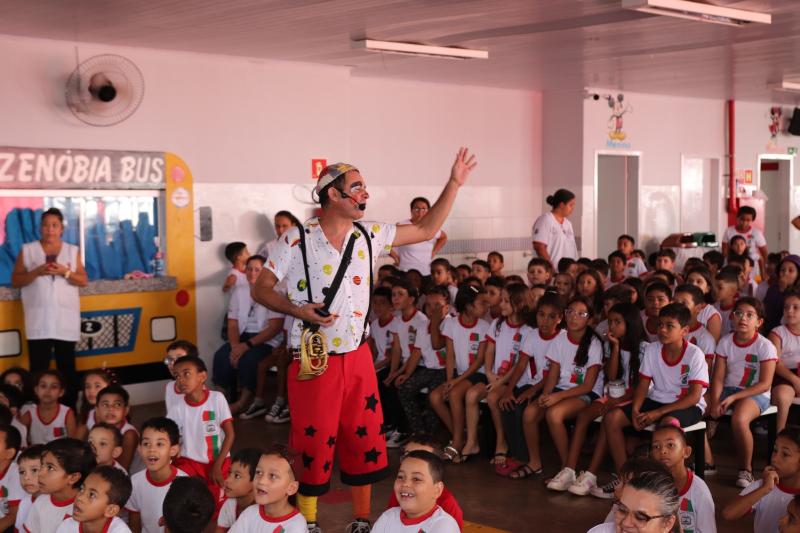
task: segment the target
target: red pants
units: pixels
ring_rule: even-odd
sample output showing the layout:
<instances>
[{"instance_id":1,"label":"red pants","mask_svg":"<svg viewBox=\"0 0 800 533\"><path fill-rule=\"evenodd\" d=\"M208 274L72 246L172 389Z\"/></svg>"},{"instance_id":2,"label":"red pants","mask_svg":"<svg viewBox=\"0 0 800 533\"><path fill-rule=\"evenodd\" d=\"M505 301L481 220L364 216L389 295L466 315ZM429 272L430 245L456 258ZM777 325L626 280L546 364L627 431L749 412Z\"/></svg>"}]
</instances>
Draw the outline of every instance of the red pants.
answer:
<instances>
[{"instance_id":1,"label":"red pants","mask_svg":"<svg viewBox=\"0 0 800 533\"><path fill-rule=\"evenodd\" d=\"M342 482L349 485L367 485L383 479L389 473L382 414L372 356L368 344L364 343L357 349L344 355L329 356L327 369L322 375L302 382L297 379L299 361L292 361L288 371L288 397L291 415L290 446L298 455L300 478L300 493L307 496L318 496L328 492L335 451L339 462Z\"/></svg>"},{"instance_id":2,"label":"red pants","mask_svg":"<svg viewBox=\"0 0 800 533\"><path fill-rule=\"evenodd\" d=\"M203 463L184 457L178 457L173 460L173 465L187 474L188 476L201 478L205 482L217 502L223 498L222 488L215 483L212 478L212 473L213 463ZM229 456L223 463L222 468L222 472L223 478L226 478L229 472L231 463Z\"/></svg>"}]
</instances>

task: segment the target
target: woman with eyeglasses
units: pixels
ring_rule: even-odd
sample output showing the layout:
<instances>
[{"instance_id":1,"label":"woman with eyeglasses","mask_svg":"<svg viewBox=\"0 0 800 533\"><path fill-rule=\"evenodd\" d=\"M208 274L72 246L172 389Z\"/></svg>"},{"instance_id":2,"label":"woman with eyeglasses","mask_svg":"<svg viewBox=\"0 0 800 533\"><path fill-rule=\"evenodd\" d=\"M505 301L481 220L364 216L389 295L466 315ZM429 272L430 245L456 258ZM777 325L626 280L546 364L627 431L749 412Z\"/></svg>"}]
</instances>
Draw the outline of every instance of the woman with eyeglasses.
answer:
<instances>
[{"instance_id":1,"label":"woman with eyeglasses","mask_svg":"<svg viewBox=\"0 0 800 533\"><path fill-rule=\"evenodd\" d=\"M709 398L709 414L716 419L730 412L735 445L739 466L736 487L746 488L754 479L752 472L753 440L750 423L760 416L770 405L772 383L778 357L775 346L765 337L759 334L764 318L764 308L760 301L751 297L743 297L736 302L732 315L733 332L723 337L717 346L715 363ZM713 458L707 457L706 462L713 465Z\"/></svg>"},{"instance_id":2,"label":"woman with eyeglasses","mask_svg":"<svg viewBox=\"0 0 800 533\"><path fill-rule=\"evenodd\" d=\"M680 499L671 476L666 472L647 471L636 475L626 482L619 500L615 501L613 509L614 522L603 523L590 529L588 533L677 533L682 531L677 517Z\"/></svg>"},{"instance_id":3,"label":"woman with eyeglasses","mask_svg":"<svg viewBox=\"0 0 800 533\"><path fill-rule=\"evenodd\" d=\"M432 239L414 244L394 247L390 253L397 267L402 271L417 270L426 278L430 276L430 263L447 241L447 234L440 229ZM398 225L411 224L418 224L427 214L430 208L430 201L423 197L417 197L412 200L410 205L411 213L410 219L399 222Z\"/></svg>"}]
</instances>

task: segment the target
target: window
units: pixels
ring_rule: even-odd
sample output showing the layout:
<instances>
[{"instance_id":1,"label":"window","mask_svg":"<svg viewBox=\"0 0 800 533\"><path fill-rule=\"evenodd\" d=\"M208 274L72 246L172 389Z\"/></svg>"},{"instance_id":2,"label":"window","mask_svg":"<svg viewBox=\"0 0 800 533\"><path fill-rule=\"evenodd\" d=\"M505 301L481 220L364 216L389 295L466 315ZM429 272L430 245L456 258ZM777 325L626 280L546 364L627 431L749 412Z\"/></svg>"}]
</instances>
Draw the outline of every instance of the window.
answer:
<instances>
[{"instance_id":1,"label":"window","mask_svg":"<svg viewBox=\"0 0 800 533\"><path fill-rule=\"evenodd\" d=\"M90 280L109 279L121 279L126 275L137 271L153 274L153 258L160 249L160 232L163 227L161 208L164 193L157 191L84 191L16 190L12 191L0 191L0 285L10 285L11 275L16 258L24 244L38 239L41 213L51 207L58 207L64 215L65 227L63 241L80 246L84 264Z\"/></svg>"}]
</instances>

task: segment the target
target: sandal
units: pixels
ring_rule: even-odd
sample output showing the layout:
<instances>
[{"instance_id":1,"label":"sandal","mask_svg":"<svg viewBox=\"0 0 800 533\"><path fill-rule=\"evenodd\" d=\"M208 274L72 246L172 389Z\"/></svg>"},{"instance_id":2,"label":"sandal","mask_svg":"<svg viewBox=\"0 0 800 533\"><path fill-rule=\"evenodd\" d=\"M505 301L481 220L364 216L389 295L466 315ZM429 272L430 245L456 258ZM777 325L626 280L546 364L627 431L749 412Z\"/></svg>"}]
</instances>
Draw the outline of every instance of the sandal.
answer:
<instances>
[{"instance_id":1,"label":"sandal","mask_svg":"<svg viewBox=\"0 0 800 533\"><path fill-rule=\"evenodd\" d=\"M467 462L470 458L474 456L478 456L481 452L473 452L475 453L464 454L460 454L456 457L453 459L453 463L456 464L463 464Z\"/></svg>"},{"instance_id":2,"label":"sandal","mask_svg":"<svg viewBox=\"0 0 800 533\"><path fill-rule=\"evenodd\" d=\"M460 457L460 452L451 445L447 445L443 450L443 454L446 461L454 462L457 457Z\"/></svg>"},{"instance_id":3,"label":"sandal","mask_svg":"<svg viewBox=\"0 0 800 533\"><path fill-rule=\"evenodd\" d=\"M524 479L529 477L541 475L543 469L534 470L527 463L520 466L515 470L510 473L508 477L512 479Z\"/></svg>"},{"instance_id":4,"label":"sandal","mask_svg":"<svg viewBox=\"0 0 800 533\"><path fill-rule=\"evenodd\" d=\"M508 452L496 452L493 457L489 462L494 465L504 466L509 456ZM502 458L502 461L497 459Z\"/></svg>"}]
</instances>

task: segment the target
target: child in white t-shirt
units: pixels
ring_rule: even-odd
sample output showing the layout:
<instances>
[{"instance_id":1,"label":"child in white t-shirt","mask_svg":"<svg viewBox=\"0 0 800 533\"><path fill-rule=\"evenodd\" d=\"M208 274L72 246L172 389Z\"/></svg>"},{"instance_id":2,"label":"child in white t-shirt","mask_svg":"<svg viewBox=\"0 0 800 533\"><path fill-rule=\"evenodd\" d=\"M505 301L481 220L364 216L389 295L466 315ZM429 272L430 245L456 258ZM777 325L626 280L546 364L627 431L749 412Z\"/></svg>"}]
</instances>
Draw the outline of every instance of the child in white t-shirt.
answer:
<instances>
[{"instance_id":1,"label":"child in white t-shirt","mask_svg":"<svg viewBox=\"0 0 800 533\"><path fill-rule=\"evenodd\" d=\"M39 494L38 474L41 467L41 457L44 450L44 445L34 445L21 451L17 458L17 464L20 484L23 491L23 496L17 508L16 517L14 527L15 532L19 532L23 531L23 525L32 506L36 498Z\"/></svg>"},{"instance_id":2,"label":"child in white t-shirt","mask_svg":"<svg viewBox=\"0 0 800 533\"><path fill-rule=\"evenodd\" d=\"M275 447L262 455L256 468L254 482L254 496L255 504L245 509L230 529L230 533L273 533L277 531L283 533L307 533L308 525L304 517L290 501L296 494L300 487L286 451L279 447Z\"/></svg>"},{"instance_id":3,"label":"child in white t-shirt","mask_svg":"<svg viewBox=\"0 0 800 533\"><path fill-rule=\"evenodd\" d=\"M245 266L250 254L245 243L237 241L227 244L225 248L225 255L231 266L229 273L222 287L223 292L227 292L235 286L247 286L248 284L245 272Z\"/></svg>"},{"instance_id":4,"label":"child in white t-shirt","mask_svg":"<svg viewBox=\"0 0 800 533\"><path fill-rule=\"evenodd\" d=\"M417 533L421 531L428 533L458 533L460 530L456 521L438 506L437 500L444 490L443 476L444 468L442 460L430 451L416 450L404 455L394 485L394 491L400 507L393 507L384 512L372 527L372 533Z\"/></svg>"},{"instance_id":5,"label":"child in white t-shirt","mask_svg":"<svg viewBox=\"0 0 800 533\"><path fill-rule=\"evenodd\" d=\"M0 531L5 531L14 527L19 506L25 494L22 488L18 466L14 460L21 448L21 437L18 430L11 425L4 429L0 429Z\"/></svg>"},{"instance_id":6,"label":"child in white t-shirt","mask_svg":"<svg viewBox=\"0 0 800 533\"><path fill-rule=\"evenodd\" d=\"M464 284L458 291L454 302L459 317L446 323L443 334L445 338L446 360L445 367L446 381L429 394L429 403L452 435L452 443L444 449L445 454L451 461L460 462L460 453L465 441L465 397L468 390L476 383L486 383L486 377L482 370L488 324L483 318L488 308L485 289Z\"/></svg>"},{"instance_id":7,"label":"child in white t-shirt","mask_svg":"<svg viewBox=\"0 0 800 533\"><path fill-rule=\"evenodd\" d=\"M130 407L130 396L126 389L118 384L113 384L99 391L97 398L97 421L106 423L117 427L122 435L122 453L116 459L125 470L137 470L142 467L134 469L132 465L135 458L139 442L139 434L135 427L127 421Z\"/></svg>"},{"instance_id":8,"label":"child in white t-shirt","mask_svg":"<svg viewBox=\"0 0 800 533\"><path fill-rule=\"evenodd\" d=\"M702 478L695 476L693 472L687 468L685 462L691 455L692 449L688 445L684 432L674 420L673 423L662 425L653 434L651 444L651 457L665 465L669 470L674 480L680 501L679 508L679 520L683 531L695 533L716 533L715 506L713 498L708 487Z\"/></svg>"},{"instance_id":9,"label":"child in white t-shirt","mask_svg":"<svg viewBox=\"0 0 800 533\"><path fill-rule=\"evenodd\" d=\"M216 523L216 533L223 533L232 527L243 511L254 503L254 478L262 453L261 449L247 448L236 452L231 459L231 467L223 486L225 499L221 503Z\"/></svg>"},{"instance_id":10,"label":"child in white t-shirt","mask_svg":"<svg viewBox=\"0 0 800 533\"><path fill-rule=\"evenodd\" d=\"M736 302L733 312L733 333L723 337L718 345L709 401L709 415L714 418L722 417L731 410L732 426L740 470L736 484L741 489L753 482L752 467L753 439L749 424L760 416L770 405L770 394L777 358L775 345L757 332L763 323L763 303L752 297L744 297Z\"/></svg>"},{"instance_id":11,"label":"child in white t-shirt","mask_svg":"<svg viewBox=\"0 0 800 533\"><path fill-rule=\"evenodd\" d=\"M80 403L79 420L78 429L75 436L81 440L85 440L88 433L97 421L96 416L96 410L97 394L104 388L116 381L109 370L102 368L98 368L86 372L83 377L82 384L82 400Z\"/></svg>"},{"instance_id":12,"label":"child in white t-shirt","mask_svg":"<svg viewBox=\"0 0 800 533\"><path fill-rule=\"evenodd\" d=\"M730 521L739 519L749 513L754 513L754 533L777 532L779 520L784 516L788 504L800 491L800 429L793 427L786 427L777 437L771 460L771 465L764 469L762 479L753 482L740 492L739 496L725 506L722 512L723 519Z\"/></svg>"},{"instance_id":13,"label":"child in white t-shirt","mask_svg":"<svg viewBox=\"0 0 800 533\"><path fill-rule=\"evenodd\" d=\"M776 366L771 397L773 404L777 406L777 431L782 430L786 425L790 408L794 399L800 394L800 340L800 293L789 291L784 296L783 325L777 326L769 333L768 338L775 346L779 360Z\"/></svg>"},{"instance_id":14,"label":"child in white t-shirt","mask_svg":"<svg viewBox=\"0 0 800 533\"><path fill-rule=\"evenodd\" d=\"M756 218L757 212L752 206L743 206L738 209L737 213L736 224L727 228L722 237L722 254L727 256L729 244L732 238L737 235L741 236L746 242L748 254L756 261L753 273L755 277L760 277L760 273L764 270L764 263L768 252L767 243L763 233L752 225Z\"/></svg>"},{"instance_id":15,"label":"child in white t-shirt","mask_svg":"<svg viewBox=\"0 0 800 533\"><path fill-rule=\"evenodd\" d=\"M77 422L73 410L60 402L66 391L66 385L62 376L57 370L46 370L39 374L34 390L38 400L38 404L27 404L23 407L20 418L28 430L30 444L46 444L53 440L75 435L77 430Z\"/></svg>"},{"instance_id":16,"label":"child in white t-shirt","mask_svg":"<svg viewBox=\"0 0 800 533\"><path fill-rule=\"evenodd\" d=\"M131 481L124 472L112 466L99 466L88 475L82 484L74 502L72 516L64 520L57 529L57 533L80 533L91 531L101 531L105 533L130 533L128 526L119 516L130 496L132 491Z\"/></svg>"},{"instance_id":17,"label":"child in white t-shirt","mask_svg":"<svg viewBox=\"0 0 800 533\"><path fill-rule=\"evenodd\" d=\"M72 515L74 500L80 487L88 474L96 465L94 454L89 444L72 438L64 438L55 440L47 444L41 459L41 468L39 474L39 487L42 493L34 502L25 520L23 527L25 531L41 533L54 533L64 519Z\"/></svg>"},{"instance_id":18,"label":"child in white t-shirt","mask_svg":"<svg viewBox=\"0 0 800 533\"><path fill-rule=\"evenodd\" d=\"M139 454L145 465L145 470L138 472L131 477L132 493L125 507L129 514L129 523L132 530L147 533L163 533L163 501L172 482L178 477L188 475L173 465L172 461L180 451L180 432L177 424L171 419L164 417L154 417L145 422L142 427L142 437L139 447Z\"/></svg>"},{"instance_id":19,"label":"child in white t-shirt","mask_svg":"<svg viewBox=\"0 0 800 533\"><path fill-rule=\"evenodd\" d=\"M179 401L182 401L183 394L178 390L177 383L174 378L174 364L179 358L189 355L198 357L199 353L197 347L189 341L180 339L171 343L167 348L166 354L164 362L167 367L170 374L173 378L166 384L165 391L165 399L166 409L169 410L170 406Z\"/></svg>"},{"instance_id":20,"label":"child in white t-shirt","mask_svg":"<svg viewBox=\"0 0 800 533\"><path fill-rule=\"evenodd\" d=\"M711 273L706 267L690 269L686 276L686 283L697 287L703 292L703 302L699 307L697 318L698 322L703 325L712 336L717 343L721 337L722 319L719 310L715 307L716 297L715 281Z\"/></svg>"},{"instance_id":21,"label":"child in white t-shirt","mask_svg":"<svg viewBox=\"0 0 800 533\"><path fill-rule=\"evenodd\" d=\"M692 314L683 304L673 303L662 308L659 313L658 340L647 347L642 358L639 381L634 391L632 403L608 412L602 420L608 443L617 471L626 459L624 428L633 425L635 429L640 431L664 418L678 420L682 427L687 427L700 421L706 406L703 394L708 387L709 377L705 356L699 348L685 340Z\"/></svg>"},{"instance_id":22,"label":"child in white t-shirt","mask_svg":"<svg viewBox=\"0 0 800 533\"><path fill-rule=\"evenodd\" d=\"M392 289L388 287L377 287L373 292L371 304L372 313L375 317L370 326L367 341L372 351L381 404L383 408L384 426L387 435L391 437L395 432L404 419L396 388L383 383L390 374L394 328L396 324L400 319L392 304Z\"/></svg>"},{"instance_id":23,"label":"child in white t-shirt","mask_svg":"<svg viewBox=\"0 0 800 533\"><path fill-rule=\"evenodd\" d=\"M98 422L89 433L87 440L95 453L96 462L98 466L112 466L119 469L127 474L127 469L117 461L123 452L122 444L123 440L122 434L117 426L103 422Z\"/></svg>"}]
</instances>

